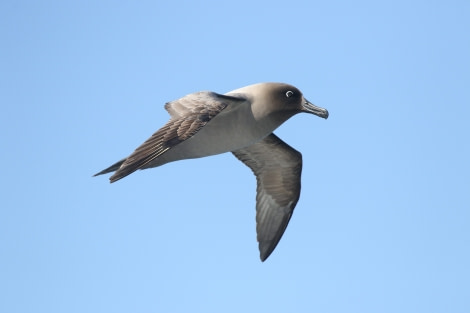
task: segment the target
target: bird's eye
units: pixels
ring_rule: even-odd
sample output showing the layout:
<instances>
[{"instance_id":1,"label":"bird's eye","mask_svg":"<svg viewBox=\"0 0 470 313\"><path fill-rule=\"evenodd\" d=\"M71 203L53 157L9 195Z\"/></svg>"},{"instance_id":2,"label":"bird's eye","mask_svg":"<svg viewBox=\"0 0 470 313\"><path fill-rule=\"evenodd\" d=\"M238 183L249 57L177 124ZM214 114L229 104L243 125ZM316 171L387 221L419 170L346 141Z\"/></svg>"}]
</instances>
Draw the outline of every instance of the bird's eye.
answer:
<instances>
[{"instance_id":1,"label":"bird's eye","mask_svg":"<svg viewBox=\"0 0 470 313\"><path fill-rule=\"evenodd\" d=\"M289 90L289 91L286 92L286 97L288 98L294 95L294 92Z\"/></svg>"}]
</instances>

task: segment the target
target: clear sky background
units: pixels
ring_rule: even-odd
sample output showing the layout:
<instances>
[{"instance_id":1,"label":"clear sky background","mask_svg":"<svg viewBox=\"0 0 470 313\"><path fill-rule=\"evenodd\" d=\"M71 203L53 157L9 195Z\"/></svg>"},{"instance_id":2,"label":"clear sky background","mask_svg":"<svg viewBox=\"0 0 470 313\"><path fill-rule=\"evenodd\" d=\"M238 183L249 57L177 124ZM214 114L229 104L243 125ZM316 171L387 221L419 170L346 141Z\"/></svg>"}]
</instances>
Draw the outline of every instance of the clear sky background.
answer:
<instances>
[{"instance_id":1,"label":"clear sky background","mask_svg":"<svg viewBox=\"0 0 470 313\"><path fill-rule=\"evenodd\" d=\"M2 156L0 227L0 312L342 312L470 312L470 1L232 1L2 1L0 5L0 117ZM328 121L309 114L297 115L280 127L275 133L303 154L302 194L287 231L269 260L260 263L255 232L255 179L250 170L230 154L173 163L155 169L138 172L112 185L105 176L91 178L93 174L126 156L169 119L163 103L203 89L223 93L249 84L267 81L288 82L298 87L311 102L330 110Z\"/></svg>"}]
</instances>

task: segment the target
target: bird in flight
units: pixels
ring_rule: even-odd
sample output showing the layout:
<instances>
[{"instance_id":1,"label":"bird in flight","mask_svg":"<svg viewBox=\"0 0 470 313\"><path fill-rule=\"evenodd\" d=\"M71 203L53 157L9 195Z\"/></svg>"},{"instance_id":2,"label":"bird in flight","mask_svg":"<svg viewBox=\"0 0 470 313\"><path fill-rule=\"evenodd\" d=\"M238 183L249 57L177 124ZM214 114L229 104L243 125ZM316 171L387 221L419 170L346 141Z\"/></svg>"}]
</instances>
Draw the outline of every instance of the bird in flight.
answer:
<instances>
[{"instance_id":1,"label":"bird in flight","mask_svg":"<svg viewBox=\"0 0 470 313\"><path fill-rule=\"evenodd\" d=\"M111 184L138 170L156 167L178 160L197 158L223 153L230 152L252 170L257 179L256 212L256 228L261 261L265 261L273 251L280 240L289 222L300 195L302 160L301 154L273 134L274 130L295 114L305 112L327 119L329 114L326 109L318 107L306 100L300 90L291 85L282 83L260 83L240 88L224 94L206 91L189 94L177 100L166 103L165 108L171 116L169 121L127 157L94 175L95 176L114 172L110 179Z\"/></svg>"}]
</instances>

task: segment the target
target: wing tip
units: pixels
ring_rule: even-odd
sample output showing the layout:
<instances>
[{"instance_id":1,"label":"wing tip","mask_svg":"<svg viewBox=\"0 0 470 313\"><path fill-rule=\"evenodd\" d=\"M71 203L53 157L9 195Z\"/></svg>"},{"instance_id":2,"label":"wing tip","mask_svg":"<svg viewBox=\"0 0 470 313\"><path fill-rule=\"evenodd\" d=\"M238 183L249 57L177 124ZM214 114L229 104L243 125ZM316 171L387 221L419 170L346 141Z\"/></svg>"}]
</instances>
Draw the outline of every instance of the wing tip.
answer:
<instances>
[{"instance_id":1,"label":"wing tip","mask_svg":"<svg viewBox=\"0 0 470 313\"><path fill-rule=\"evenodd\" d=\"M273 248L271 245L267 244L262 244L260 241L259 245L260 257L261 262L263 262L267 260L274 250L275 246Z\"/></svg>"},{"instance_id":2,"label":"wing tip","mask_svg":"<svg viewBox=\"0 0 470 313\"><path fill-rule=\"evenodd\" d=\"M113 183L129 175L135 171L136 170L130 171L122 171L122 169L118 169L109 179L110 183Z\"/></svg>"}]
</instances>

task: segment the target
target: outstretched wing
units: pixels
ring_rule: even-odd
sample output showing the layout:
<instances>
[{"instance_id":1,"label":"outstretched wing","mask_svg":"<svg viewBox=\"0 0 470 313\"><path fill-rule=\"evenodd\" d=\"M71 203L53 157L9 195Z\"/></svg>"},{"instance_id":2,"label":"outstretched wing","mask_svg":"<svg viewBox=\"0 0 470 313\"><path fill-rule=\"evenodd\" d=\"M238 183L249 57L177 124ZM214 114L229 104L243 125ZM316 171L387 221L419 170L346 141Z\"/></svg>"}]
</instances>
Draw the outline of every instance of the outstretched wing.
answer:
<instances>
[{"instance_id":1,"label":"outstretched wing","mask_svg":"<svg viewBox=\"0 0 470 313\"><path fill-rule=\"evenodd\" d=\"M282 236L288 224L300 195L301 181L302 157L300 153L285 143L275 135L271 134L261 141L246 148L234 151L233 154L250 168L256 176L257 182L256 210L257 232L257 239L259 243L260 257L262 261L266 260L275 248Z\"/></svg>"},{"instance_id":2,"label":"outstretched wing","mask_svg":"<svg viewBox=\"0 0 470 313\"><path fill-rule=\"evenodd\" d=\"M222 104L225 104L225 106L230 103L244 102L246 99L241 97L229 96L216 93L208 91L203 91L201 92L193 93L174 101L171 101L165 104L164 108L167 110L173 120L181 118L189 114L199 114L200 110L206 108L217 107Z\"/></svg>"},{"instance_id":3,"label":"outstretched wing","mask_svg":"<svg viewBox=\"0 0 470 313\"><path fill-rule=\"evenodd\" d=\"M139 169L141 169L173 147L193 136L195 134L214 117L231 104L243 102L247 99L222 95L212 92L198 92L186 96L178 100L167 103L165 107L172 117L163 127L156 132L133 152L129 157L114 164L96 175L102 174L116 170L116 172L110 177L110 181L114 182L130 174Z\"/></svg>"}]
</instances>

